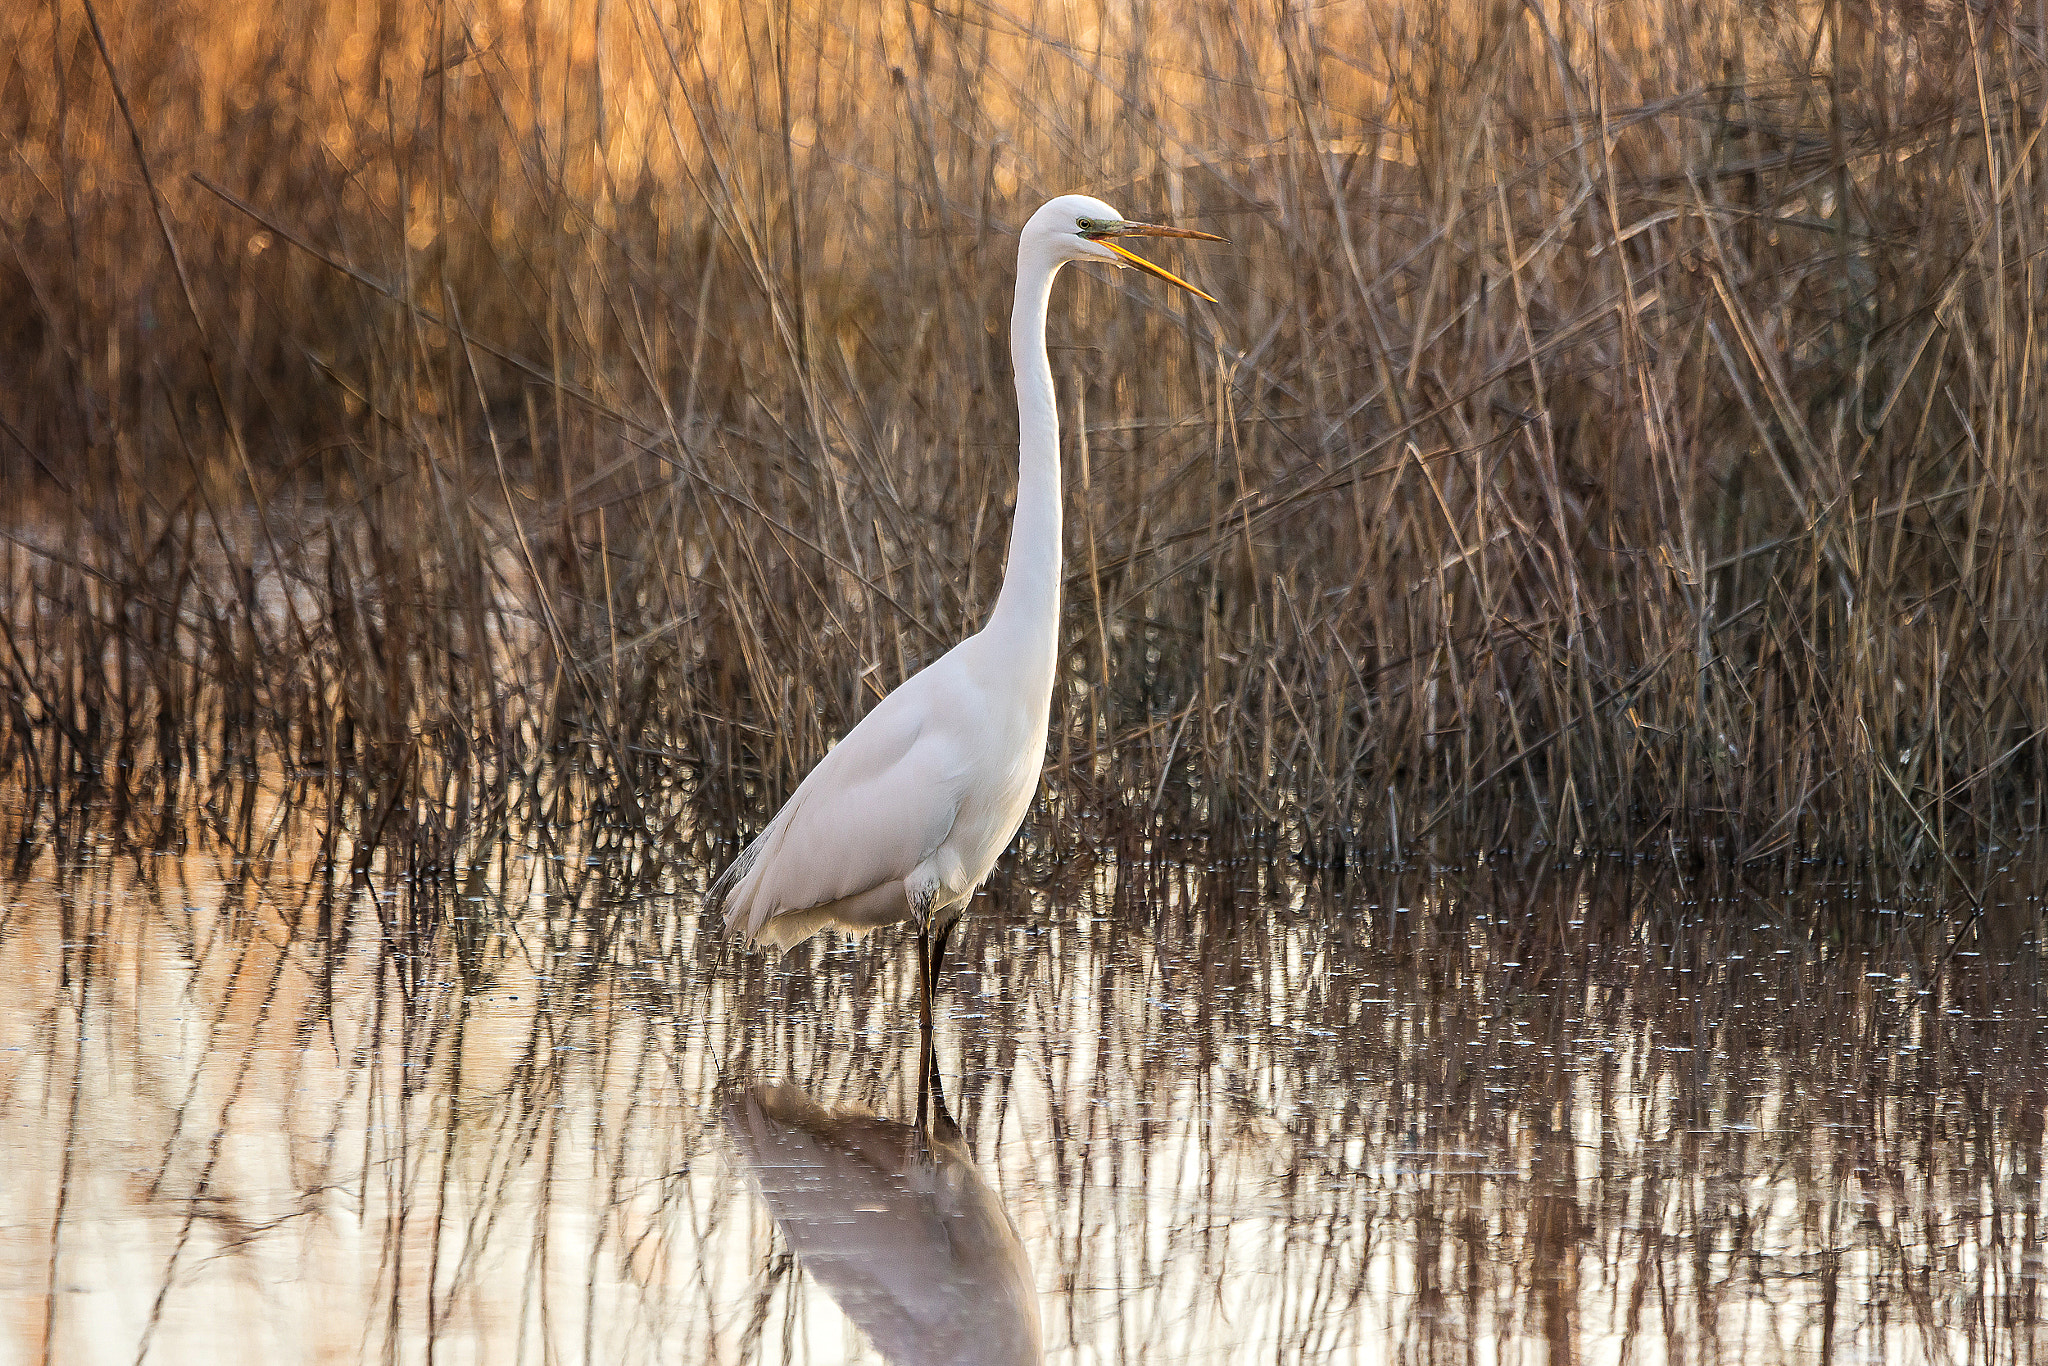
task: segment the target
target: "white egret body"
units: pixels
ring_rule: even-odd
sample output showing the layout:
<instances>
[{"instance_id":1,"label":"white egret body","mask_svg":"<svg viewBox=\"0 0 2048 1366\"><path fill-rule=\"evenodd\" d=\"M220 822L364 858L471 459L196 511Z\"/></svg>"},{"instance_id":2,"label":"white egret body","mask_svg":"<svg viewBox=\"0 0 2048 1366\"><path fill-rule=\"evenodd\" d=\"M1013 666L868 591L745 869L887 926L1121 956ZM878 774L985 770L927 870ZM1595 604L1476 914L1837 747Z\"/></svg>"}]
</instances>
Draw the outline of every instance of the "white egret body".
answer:
<instances>
[{"instance_id":1,"label":"white egret body","mask_svg":"<svg viewBox=\"0 0 2048 1366\"><path fill-rule=\"evenodd\" d=\"M1112 238L1145 234L1224 240L1192 231L1125 222L1107 203L1076 194L1051 200L1032 216L1020 235L1010 342L1019 410L1019 483L1003 584L986 625L888 695L818 763L767 827L715 881L707 896L731 929L757 944L786 948L827 927L858 932L909 919L938 944L922 961L927 1022L932 978L948 931L1013 837L1033 798L1042 766L1056 663L1061 591L1062 530L1058 419L1045 335L1050 289L1058 270L1072 260L1134 266L1200 294L1184 281L1114 244Z\"/></svg>"}]
</instances>

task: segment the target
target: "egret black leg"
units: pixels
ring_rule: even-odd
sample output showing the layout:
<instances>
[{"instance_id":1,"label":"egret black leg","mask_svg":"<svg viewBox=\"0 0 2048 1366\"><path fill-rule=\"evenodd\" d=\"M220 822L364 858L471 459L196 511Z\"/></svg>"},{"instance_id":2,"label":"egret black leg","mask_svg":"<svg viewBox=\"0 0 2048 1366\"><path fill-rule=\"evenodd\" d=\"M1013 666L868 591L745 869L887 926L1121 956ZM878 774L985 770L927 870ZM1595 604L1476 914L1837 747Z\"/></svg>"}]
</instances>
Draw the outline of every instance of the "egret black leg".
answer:
<instances>
[{"instance_id":1,"label":"egret black leg","mask_svg":"<svg viewBox=\"0 0 2048 1366\"><path fill-rule=\"evenodd\" d=\"M932 988L935 995L940 968L947 944L958 921L957 916L941 927L933 942L931 954L931 974Z\"/></svg>"},{"instance_id":2,"label":"egret black leg","mask_svg":"<svg viewBox=\"0 0 2048 1366\"><path fill-rule=\"evenodd\" d=\"M917 1128L922 1132L927 1125L928 1081L933 1064L932 977L931 939L928 918L920 918L918 936L920 1023L920 1060L918 1076L918 1101Z\"/></svg>"},{"instance_id":3,"label":"egret black leg","mask_svg":"<svg viewBox=\"0 0 2048 1366\"><path fill-rule=\"evenodd\" d=\"M945 949L958 917L943 924L931 941L925 976L925 1032L927 1043L924 1059L924 1084L934 1093L939 1093L939 1072L935 1047L931 1046L933 1022L935 1016L936 995ZM944 1114L942 1096L938 1103L941 1114Z\"/></svg>"}]
</instances>

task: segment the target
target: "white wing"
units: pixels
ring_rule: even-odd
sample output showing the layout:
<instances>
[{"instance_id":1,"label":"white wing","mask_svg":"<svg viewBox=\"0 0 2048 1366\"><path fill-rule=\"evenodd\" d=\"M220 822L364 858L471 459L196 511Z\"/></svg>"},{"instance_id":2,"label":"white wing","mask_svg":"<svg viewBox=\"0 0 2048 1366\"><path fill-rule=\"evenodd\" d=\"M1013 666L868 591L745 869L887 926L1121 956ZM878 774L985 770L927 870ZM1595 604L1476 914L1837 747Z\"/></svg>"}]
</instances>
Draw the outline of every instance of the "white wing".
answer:
<instances>
[{"instance_id":1,"label":"white wing","mask_svg":"<svg viewBox=\"0 0 2048 1366\"><path fill-rule=\"evenodd\" d=\"M969 755L941 697L960 682L943 658L889 695L822 759L768 826L712 886L708 895L713 908L723 908L728 927L758 938L769 920L897 885L937 850L951 829L968 785Z\"/></svg>"}]
</instances>

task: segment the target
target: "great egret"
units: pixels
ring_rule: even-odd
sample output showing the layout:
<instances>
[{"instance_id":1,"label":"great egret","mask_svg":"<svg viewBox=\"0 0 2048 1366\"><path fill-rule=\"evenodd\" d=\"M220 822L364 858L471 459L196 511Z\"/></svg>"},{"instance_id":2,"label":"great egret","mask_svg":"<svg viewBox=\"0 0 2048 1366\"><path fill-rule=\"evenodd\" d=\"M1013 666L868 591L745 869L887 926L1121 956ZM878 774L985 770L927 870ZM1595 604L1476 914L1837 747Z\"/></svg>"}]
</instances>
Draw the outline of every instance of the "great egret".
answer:
<instances>
[{"instance_id":1,"label":"great egret","mask_svg":"<svg viewBox=\"0 0 2048 1366\"><path fill-rule=\"evenodd\" d=\"M981 1173L936 1089L934 1123L927 1128L894 1123L855 1109L827 1109L792 1086L767 1086L737 1094L724 1106L725 1127L797 1260L893 1366L973 1362L977 1366L1035 1366L1043 1360L1039 1308L1032 1267L1004 1207Z\"/></svg>"},{"instance_id":2,"label":"great egret","mask_svg":"<svg viewBox=\"0 0 2048 1366\"><path fill-rule=\"evenodd\" d=\"M1098 198L1071 194L1051 200L1032 215L1020 235L1010 342L1020 418L1019 484L1003 582L986 625L880 701L815 767L765 829L710 886L708 902L753 943L786 948L829 926L856 932L909 919L918 924L922 1028L928 1048L935 982L947 938L970 897L1008 845L1032 801L1041 771L1057 657L1062 555L1058 418L1045 334L1050 288L1060 268L1073 261L1135 268L1215 302L1211 296L1119 245L1117 238L1155 236L1224 241L1208 233L1128 221Z\"/></svg>"}]
</instances>

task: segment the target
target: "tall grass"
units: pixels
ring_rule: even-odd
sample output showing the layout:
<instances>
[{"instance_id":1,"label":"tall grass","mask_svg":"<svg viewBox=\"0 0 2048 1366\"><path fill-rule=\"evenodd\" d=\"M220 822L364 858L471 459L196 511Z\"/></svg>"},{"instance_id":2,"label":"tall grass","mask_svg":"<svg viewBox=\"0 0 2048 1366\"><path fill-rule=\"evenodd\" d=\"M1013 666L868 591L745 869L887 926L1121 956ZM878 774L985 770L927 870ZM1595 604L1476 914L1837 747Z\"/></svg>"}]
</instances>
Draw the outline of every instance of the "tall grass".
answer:
<instances>
[{"instance_id":1,"label":"tall grass","mask_svg":"<svg viewBox=\"0 0 2048 1366\"><path fill-rule=\"evenodd\" d=\"M1128 211L1227 233L1233 247L1170 258L1224 302L1212 310L1112 277L1062 283L1053 342L1069 437L1067 645L1037 849L1188 841L1315 864L1532 843L1772 862L1813 856L1954 873L2037 832L2048 699L2043 427L2044 17L2039 6L1638 4L836 6L616 3L215 6L55 0L0 17L0 372L8 493L4 764L19 861L87 839L109 805L137 847L174 840L193 801L225 837L261 852L260 810L320 821L339 875L454 866L508 827L595 818L699 852L762 816L875 698L981 620L999 580L1015 439L1004 342L1014 229L1045 194L1087 188Z\"/></svg>"}]
</instances>

